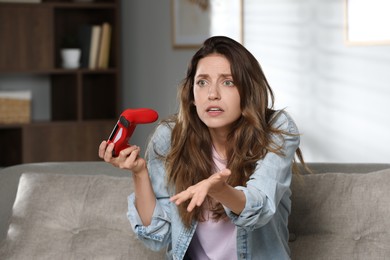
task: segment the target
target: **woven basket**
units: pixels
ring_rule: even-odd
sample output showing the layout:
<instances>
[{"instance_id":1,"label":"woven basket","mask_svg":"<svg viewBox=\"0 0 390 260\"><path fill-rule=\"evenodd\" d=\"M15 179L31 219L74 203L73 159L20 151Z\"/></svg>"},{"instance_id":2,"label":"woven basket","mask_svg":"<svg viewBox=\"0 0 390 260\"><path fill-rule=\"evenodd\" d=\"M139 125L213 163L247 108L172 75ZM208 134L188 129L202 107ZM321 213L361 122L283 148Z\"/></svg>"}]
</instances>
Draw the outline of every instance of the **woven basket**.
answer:
<instances>
[{"instance_id":1,"label":"woven basket","mask_svg":"<svg viewBox=\"0 0 390 260\"><path fill-rule=\"evenodd\" d=\"M0 94L0 124L24 123L31 123L31 99L21 99L6 97L2 97Z\"/></svg>"}]
</instances>

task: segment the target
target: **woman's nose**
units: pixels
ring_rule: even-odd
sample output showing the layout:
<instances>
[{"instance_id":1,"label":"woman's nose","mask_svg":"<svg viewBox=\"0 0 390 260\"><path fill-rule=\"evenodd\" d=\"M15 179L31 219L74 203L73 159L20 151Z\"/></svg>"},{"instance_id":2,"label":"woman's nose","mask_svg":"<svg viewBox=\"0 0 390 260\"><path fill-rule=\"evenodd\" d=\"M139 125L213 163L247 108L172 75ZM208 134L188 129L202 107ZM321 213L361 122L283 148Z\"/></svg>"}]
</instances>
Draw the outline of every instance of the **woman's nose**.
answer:
<instances>
[{"instance_id":1,"label":"woman's nose","mask_svg":"<svg viewBox=\"0 0 390 260\"><path fill-rule=\"evenodd\" d=\"M212 85L209 87L208 94L208 98L209 100L213 100L220 99L220 96L218 86Z\"/></svg>"}]
</instances>

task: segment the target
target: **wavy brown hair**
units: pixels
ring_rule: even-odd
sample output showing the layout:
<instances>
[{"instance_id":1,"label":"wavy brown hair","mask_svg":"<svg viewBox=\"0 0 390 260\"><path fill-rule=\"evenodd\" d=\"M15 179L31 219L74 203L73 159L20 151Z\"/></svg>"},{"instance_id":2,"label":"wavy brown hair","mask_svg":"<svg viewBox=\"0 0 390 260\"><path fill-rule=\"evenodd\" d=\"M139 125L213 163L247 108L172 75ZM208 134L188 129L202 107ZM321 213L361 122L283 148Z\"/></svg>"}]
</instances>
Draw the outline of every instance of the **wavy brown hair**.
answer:
<instances>
[{"instance_id":1,"label":"wavy brown hair","mask_svg":"<svg viewBox=\"0 0 390 260\"><path fill-rule=\"evenodd\" d=\"M256 58L244 47L239 43L227 37L215 36L206 40L203 45L194 55L188 67L186 77L181 83L178 95L179 102L179 110L177 115L171 118L165 122L174 122L172 131L171 148L165 159L169 185L175 188L175 192L178 193L207 178L213 173L214 167L212 156L212 142L210 133L207 126L198 117L194 103L194 97L193 92L194 80L199 60L211 54L217 53L224 56L230 63L233 80L239 92L242 115L233 125L227 139L227 166L232 173L227 182L232 186L244 186L253 172L257 161L265 156L269 152L274 152L282 155L280 146L273 142L271 136L273 134L284 134L272 127L272 120L275 113L273 109L274 103L274 94ZM177 207L180 215L187 228L194 220L203 221L202 212L202 207L197 207L191 212L187 212L188 203L183 203ZM227 217L221 204L212 209L215 219ZM299 148L296 155L303 161Z\"/></svg>"}]
</instances>

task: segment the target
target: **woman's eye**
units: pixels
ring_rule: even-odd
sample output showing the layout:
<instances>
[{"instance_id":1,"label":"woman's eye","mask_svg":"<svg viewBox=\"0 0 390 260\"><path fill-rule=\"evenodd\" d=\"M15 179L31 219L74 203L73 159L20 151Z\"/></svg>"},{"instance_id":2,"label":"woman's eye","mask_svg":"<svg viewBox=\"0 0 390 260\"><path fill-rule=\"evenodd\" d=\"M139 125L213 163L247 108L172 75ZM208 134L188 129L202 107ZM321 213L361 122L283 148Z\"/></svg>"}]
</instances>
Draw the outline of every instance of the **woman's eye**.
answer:
<instances>
[{"instance_id":1,"label":"woman's eye","mask_svg":"<svg viewBox=\"0 0 390 260\"><path fill-rule=\"evenodd\" d=\"M204 80L198 80L197 83L197 85L201 86L201 87L206 85L208 83Z\"/></svg>"},{"instance_id":2,"label":"woman's eye","mask_svg":"<svg viewBox=\"0 0 390 260\"><path fill-rule=\"evenodd\" d=\"M226 86L234 86L234 82L231 80L226 80L226 82L225 80L223 84Z\"/></svg>"}]
</instances>

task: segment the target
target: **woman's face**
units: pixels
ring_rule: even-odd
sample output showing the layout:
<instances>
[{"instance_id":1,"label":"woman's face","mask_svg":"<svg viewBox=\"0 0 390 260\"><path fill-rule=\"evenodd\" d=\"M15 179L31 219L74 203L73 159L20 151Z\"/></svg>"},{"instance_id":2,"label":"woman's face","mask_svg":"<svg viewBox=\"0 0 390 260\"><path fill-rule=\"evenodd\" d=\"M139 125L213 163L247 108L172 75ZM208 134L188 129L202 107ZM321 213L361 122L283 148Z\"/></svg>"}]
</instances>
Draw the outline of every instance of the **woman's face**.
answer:
<instances>
[{"instance_id":1,"label":"woman's face","mask_svg":"<svg viewBox=\"0 0 390 260\"><path fill-rule=\"evenodd\" d=\"M193 90L194 94L194 102L199 118L213 131L224 131L226 134L229 130L231 125L241 116L240 97L238 90L233 81L230 68L230 63L223 55L217 54L211 54L199 60L194 80L194 86Z\"/></svg>"}]
</instances>

